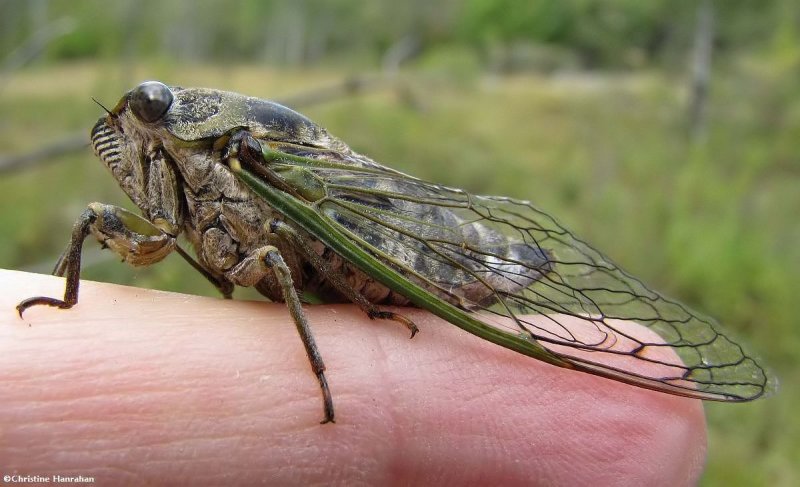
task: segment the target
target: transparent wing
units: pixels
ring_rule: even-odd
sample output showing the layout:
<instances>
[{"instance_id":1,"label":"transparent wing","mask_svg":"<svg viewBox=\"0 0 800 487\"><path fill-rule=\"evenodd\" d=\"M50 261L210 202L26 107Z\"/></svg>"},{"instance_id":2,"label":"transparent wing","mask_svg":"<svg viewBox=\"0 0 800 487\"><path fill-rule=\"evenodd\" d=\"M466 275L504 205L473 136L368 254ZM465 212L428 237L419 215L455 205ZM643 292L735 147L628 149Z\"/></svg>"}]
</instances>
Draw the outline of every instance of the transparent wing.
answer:
<instances>
[{"instance_id":1,"label":"transparent wing","mask_svg":"<svg viewBox=\"0 0 800 487\"><path fill-rule=\"evenodd\" d=\"M706 399L736 401L751 400L764 394L769 382L764 370L734 342L727 338L713 321L653 291L528 202L498 197L471 195L463 191L429 183L401 174L354 154L328 153L314 149L281 147L300 156L272 161L273 168L302 166L324 183L326 196L313 203L321 217L338 226L356 243L409 279L485 323L506 332L528 336L582 370L653 389Z\"/></svg>"}]
</instances>

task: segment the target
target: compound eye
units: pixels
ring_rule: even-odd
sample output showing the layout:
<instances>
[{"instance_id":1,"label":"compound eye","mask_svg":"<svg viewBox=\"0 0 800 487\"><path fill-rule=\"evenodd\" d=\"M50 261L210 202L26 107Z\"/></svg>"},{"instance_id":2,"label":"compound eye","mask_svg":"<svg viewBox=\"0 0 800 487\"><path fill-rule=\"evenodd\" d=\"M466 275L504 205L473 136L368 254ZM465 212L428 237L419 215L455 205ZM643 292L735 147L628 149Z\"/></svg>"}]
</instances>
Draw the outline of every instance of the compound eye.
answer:
<instances>
[{"instance_id":1,"label":"compound eye","mask_svg":"<svg viewBox=\"0 0 800 487\"><path fill-rule=\"evenodd\" d=\"M129 101L129 105L135 115L144 122L151 123L160 119L168 110L173 100L173 95L168 87L162 83L155 81L148 81L142 83L131 92Z\"/></svg>"}]
</instances>

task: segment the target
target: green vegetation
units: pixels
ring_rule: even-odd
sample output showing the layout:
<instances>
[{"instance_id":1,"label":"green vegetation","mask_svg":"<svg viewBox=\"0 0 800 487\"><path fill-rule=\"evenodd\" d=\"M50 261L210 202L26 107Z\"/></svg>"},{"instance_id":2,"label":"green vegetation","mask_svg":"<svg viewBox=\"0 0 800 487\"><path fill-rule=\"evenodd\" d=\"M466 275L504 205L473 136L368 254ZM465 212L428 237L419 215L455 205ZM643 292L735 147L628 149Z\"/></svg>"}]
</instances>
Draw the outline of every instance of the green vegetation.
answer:
<instances>
[{"instance_id":1,"label":"green vegetation","mask_svg":"<svg viewBox=\"0 0 800 487\"><path fill-rule=\"evenodd\" d=\"M164 28L194 2L135 2L139 9L96 1L52 3L51 17L68 14L81 20L78 30L49 46L38 63L0 78L0 154L25 152L78 129L87 133L100 111L90 97L112 106L123 92L143 79L157 79L173 84L208 86L277 99L336 81L375 63L399 37L410 31L421 43L417 57L399 72L399 90L386 89L300 109L353 147L383 163L422 178L470 190L529 199L653 287L711 315L752 345L782 380L776 397L742 405L706 404L709 422L709 460L704 482L709 485L797 485L800 481L800 420L793 410L800 401L798 320L795 316L800 277L800 36L797 8L789 1L755 2L731 1L720 4L705 135L689 138L686 77L696 2L578 1L515 2L479 0L445 3L436 10L419 0L401 9L391 2L362 3L345 0L321 4L308 0L300 12L307 12L301 52L294 57L288 40L276 51L266 25L286 24L296 14L275 2L204 2L206 9L191 10L209 38L203 42L171 39ZM72 222L90 200L132 206L88 149L49 164L0 176L0 267L48 272L67 241ZM215 290L176 256L152 268L131 270L88 244L85 278L215 296ZM33 28L0 19L0 53L20 44ZM126 13L133 13L129 33L117 32ZM26 4L0 0L6 13ZM200 59L191 65L176 59Z\"/></svg>"},{"instance_id":2,"label":"green vegetation","mask_svg":"<svg viewBox=\"0 0 800 487\"><path fill-rule=\"evenodd\" d=\"M715 85L716 98L732 100L715 111L707 143L693 146L687 142L677 90L669 80L647 75L606 78L599 76L558 79L527 76L457 87L412 73L406 78L415 99L414 105L405 104L391 91L337 101L303 110L356 148L392 166L424 178L477 191L531 199L653 286L719 318L729 328L748 338L784 382L778 397L745 405L709 405L710 437L709 483L747 480L740 485L797 479L791 458L798 458L799 423L789 408L797 401L796 352L800 347L793 310L800 283L800 227L795 216L800 204L797 142L790 137L800 106L749 97L726 98L742 80L733 76ZM67 241L71 224L87 202L94 200L130 205L112 179L88 151L51 165L3 177L0 181L0 262L5 267L46 271ZM21 73L0 101L0 113L15 113L13 125L5 118L0 143L4 150L29 148L69 129L87 129L99 111L88 98L93 95L112 105L119 93L101 86L103 75L92 80L93 65ZM301 74L231 66L227 84L210 68L174 69L145 67L139 76L216 86L267 96L289 94L287 86L312 85L310 80L336 78L336 73L320 73L301 82ZM149 269L132 269L108 258L85 268L85 278L212 295L216 292L176 257ZM104 255L90 242L85 252L89 260ZM781 78L763 94L769 98L781 89ZM82 83L59 83L60 79L83 79Z\"/></svg>"},{"instance_id":3,"label":"green vegetation","mask_svg":"<svg viewBox=\"0 0 800 487\"><path fill-rule=\"evenodd\" d=\"M544 0L521 2L514 0L410 0L403 2L388 0L301 0L289 2L278 0L173 0L167 3L157 0L129 0L110 3L104 0L82 0L66 2L0 0L0 53L11 51L55 19L65 17L77 21L78 27L44 49L44 58L51 60L115 57L155 57L187 61L210 60L223 63L256 61L287 65L372 65L402 38L413 39L416 53L457 45L469 46L482 60L503 68L526 67L532 49L546 45L560 53L571 52L583 67L606 68L639 67L646 64L673 65L684 62L691 43L698 0ZM753 51L770 45L783 26L797 24L797 9L794 0L727 0L718 4L715 26L716 49L721 53L736 55L744 46Z\"/></svg>"}]
</instances>

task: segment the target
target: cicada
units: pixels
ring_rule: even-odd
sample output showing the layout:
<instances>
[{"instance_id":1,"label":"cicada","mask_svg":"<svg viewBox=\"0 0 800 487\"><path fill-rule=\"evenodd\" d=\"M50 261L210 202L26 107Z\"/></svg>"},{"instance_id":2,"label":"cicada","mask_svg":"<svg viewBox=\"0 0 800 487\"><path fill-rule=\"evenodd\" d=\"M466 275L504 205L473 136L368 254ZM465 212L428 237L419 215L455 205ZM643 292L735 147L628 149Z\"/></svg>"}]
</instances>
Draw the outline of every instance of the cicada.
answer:
<instances>
[{"instance_id":1,"label":"cicada","mask_svg":"<svg viewBox=\"0 0 800 487\"><path fill-rule=\"evenodd\" d=\"M69 245L53 272L67 278L64 298L32 297L18 304L19 313L36 304L68 308L77 304L82 244L90 234L133 266L149 265L176 251L229 298L234 286L252 286L269 299L287 303L323 393L324 422L334 422L333 403L322 360L303 312L302 293L311 293L328 302L351 302L372 318L398 321L414 335L418 327L401 313L383 306L413 306L425 309L475 336L548 363L667 393L719 401L748 401L762 396L773 386L767 374L740 346L725 336L715 322L652 290L529 202L502 197L482 196L415 178L366 158L304 116L274 102L212 89L172 87L150 80L130 91L91 128L91 147L141 212L141 216L111 205L93 203L77 218ZM176 244L181 233L190 241L194 256Z\"/></svg>"}]
</instances>

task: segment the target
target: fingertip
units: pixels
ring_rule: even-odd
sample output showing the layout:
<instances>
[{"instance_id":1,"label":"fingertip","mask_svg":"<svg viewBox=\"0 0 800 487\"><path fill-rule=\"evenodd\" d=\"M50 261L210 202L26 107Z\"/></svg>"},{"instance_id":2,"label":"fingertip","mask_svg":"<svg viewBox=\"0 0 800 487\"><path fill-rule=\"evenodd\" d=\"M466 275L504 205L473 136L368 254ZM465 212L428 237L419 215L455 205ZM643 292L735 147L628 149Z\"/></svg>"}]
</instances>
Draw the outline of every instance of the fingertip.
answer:
<instances>
[{"instance_id":1,"label":"fingertip","mask_svg":"<svg viewBox=\"0 0 800 487\"><path fill-rule=\"evenodd\" d=\"M10 348L2 369L15 377L15 401L5 401L0 420L9 438L38 455L7 458L25 468L87 468L113 463L121 450L127 452L125 469L134 469L141 480L177 478L189 471L198 478L217 478L221 461L228 472L243 472L240 481L321 482L332 479L370 483L492 483L505 485L593 483L622 478L647 481L698 477L705 451L704 421L701 403L551 366L480 340L420 310L402 310L425 332L409 342L402 328L369 319L354 306L310 306L305 309L325 363L337 416L326 426L318 426L322 396L288 312L283 305L204 298L85 282L80 303L74 310L37 313L35 319L55 325L21 333L27 347ZM101 446L66 459L54 446L77 442ZM29 295L56 291L64 282L57 280L48 290L22 290ZM10 403L36 402L37 408L8 409ZM34 466L30 457L45 462ZM170 462L149 462L156 457Z\"/></svg>"}]
</instances>

